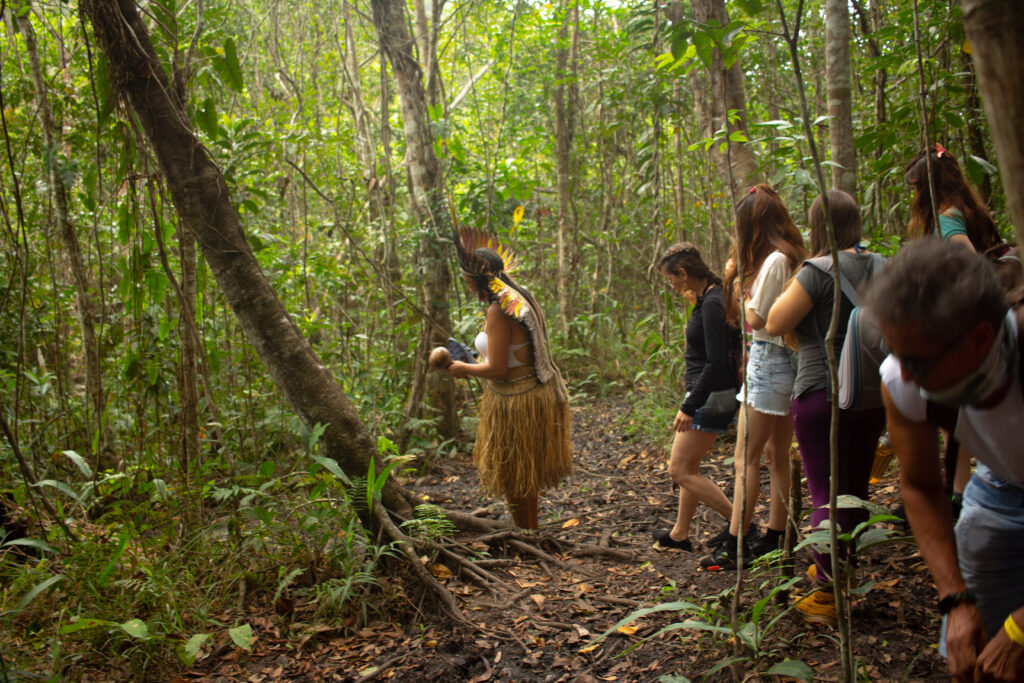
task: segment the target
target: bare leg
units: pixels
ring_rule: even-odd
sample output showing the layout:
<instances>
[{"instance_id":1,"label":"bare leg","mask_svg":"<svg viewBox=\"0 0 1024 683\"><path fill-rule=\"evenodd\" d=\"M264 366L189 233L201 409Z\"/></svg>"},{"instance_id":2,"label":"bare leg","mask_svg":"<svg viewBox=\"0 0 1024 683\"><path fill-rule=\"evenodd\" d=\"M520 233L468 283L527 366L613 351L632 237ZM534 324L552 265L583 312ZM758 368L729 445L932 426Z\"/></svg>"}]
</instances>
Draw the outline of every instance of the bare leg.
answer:
<instances>
[{"instance_id":1,"label":"bare leg","mask_svg":"<svg viewBox=\"0 0 1024 683\"><path fill-rule=\"evenodd\" d=\"M699 474L699 464L717 437L715 433L691 430L675 433L669 465L669 474L673 481L681 487L679 508L676 525L671 532L671 536L678 541L688 537L692 518L698 502L704 502L728 520L732 512L732 507L728 499L716 484Z\"/></svg>"},{"instance_id":2,"label":"bare leg","mask_svg":"<svg viewBox=\"0 0 1024 683\"><path fill-rule=\"evenodd\" d=\"M768 528L778 531L784 531L787 520L790 480L790 451L793 438L793 425L791 415L774 416L775 422L771 435L765 449L765 453L771 476L769 516L767 524Z\"/></svg>"},{"instance_id":3,"label":"bare leg","mask_svg":"<svg viewBox=\"0 0 1024 683\"><path fill-rule=\"evenodd\" d=\"M760 469L761 455L770 439L778 416L762 413L748 406L741 406L738 428L738 437L735 455L736 482L733 507L730 522L730 533L738 536L741 529L745 531L751 522L760 489ZM741 474L745 484L740 486ZM744 431L747 436L744 448Z\"/></svg>"},{"instance_id":4,"label":"bare leg","mask_svg":"<svg viewBox=\"0 0 1024 683\"><path fill-rule=\"evenodd\" d=\"M538 530L538 497L535 495L521 498L513 498L509 497L507 500L511 512L513 523L520 528L534 530Z\"/></svg>"}]
</instances>

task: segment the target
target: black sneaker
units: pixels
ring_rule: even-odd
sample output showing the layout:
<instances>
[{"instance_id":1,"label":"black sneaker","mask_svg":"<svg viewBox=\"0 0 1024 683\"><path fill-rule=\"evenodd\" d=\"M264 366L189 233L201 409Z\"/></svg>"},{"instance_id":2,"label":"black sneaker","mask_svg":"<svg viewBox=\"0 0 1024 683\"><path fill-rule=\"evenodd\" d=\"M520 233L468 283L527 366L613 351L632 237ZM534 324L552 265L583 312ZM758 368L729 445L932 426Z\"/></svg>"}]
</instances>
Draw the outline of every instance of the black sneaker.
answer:
<instances>
[{"instance_id":1,"label":"black sneaker","mask_svg":"<svg viewBox=\"0 0 1024 683\"><path fill-rule=\"evenodd\" d=\"M714 553L701 559L700 563L701 567L707 571L726 571L737 569L736 555L736 549L727 547L731 544L726 543ZM749 547L745 547L743 567L747 568L750 564L752 557Z\"/></svg>"},{"instance_id":2,"label":"black sneaker","mask_svg":"<svg viewBox=\"0 0 1024 683\"><path fill-rule=\"evenodd\" d=\"M705 541L705 545L712 550L717 549L725 544L730 539L729 525L727 524L719 533ZM745 538L748 540L756 536L757 532L755 523L751 522L746 533Z\"/></svg>"},{"instance_id":3,"label":"black sneaker","mask_svg":"<svg viewBox=\"0 0 1024 683\"><path fill-rule=\"evenodd\" d=\"M758 536L749 541L749 546L752 558L758 558L771 552L778 550L785 535L770 529L766 529L766 533Z\"/></svg>"},{"instance_id":4,"label":"black sneaker","mask_svg":"<svg viewBox=\"0 0 1024 683\"><path fill-rule=\"evenodd\" d=\"M682 540L676 540L672 538L669 530L660 529L656 529L651 533L656 543L656 547L660 549L677 549L686 552L692 552L693 549L691 541L687 538Z\"/></svg>"}]
</instances>

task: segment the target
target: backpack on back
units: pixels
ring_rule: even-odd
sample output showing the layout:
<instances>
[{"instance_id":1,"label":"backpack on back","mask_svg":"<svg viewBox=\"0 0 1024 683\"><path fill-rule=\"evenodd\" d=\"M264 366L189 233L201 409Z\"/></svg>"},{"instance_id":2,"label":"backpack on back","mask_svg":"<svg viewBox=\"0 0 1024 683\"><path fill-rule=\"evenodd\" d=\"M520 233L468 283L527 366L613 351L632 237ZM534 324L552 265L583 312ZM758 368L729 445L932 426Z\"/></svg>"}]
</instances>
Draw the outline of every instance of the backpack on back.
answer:
<instances>
[{"instance_id":1,"label":"backpack on back","mask_svg":"<svg viewBox=\"0 0 1024 683\"><path fill-rule=\"evenodd\" d=\"M838 402L840 409L856 411L882 407L880 365L888 355L889 351L877 322L870 312L861 307L857 289L842 273L840 268L840 281L842 293L854 307L850 315L838 363L839 396ZM806 262L831 277L833 265L830 255L811 259ZM871 266L867 276L868 281L887 261L879 254L871 254Z\"/></svg>"}]
</instances>

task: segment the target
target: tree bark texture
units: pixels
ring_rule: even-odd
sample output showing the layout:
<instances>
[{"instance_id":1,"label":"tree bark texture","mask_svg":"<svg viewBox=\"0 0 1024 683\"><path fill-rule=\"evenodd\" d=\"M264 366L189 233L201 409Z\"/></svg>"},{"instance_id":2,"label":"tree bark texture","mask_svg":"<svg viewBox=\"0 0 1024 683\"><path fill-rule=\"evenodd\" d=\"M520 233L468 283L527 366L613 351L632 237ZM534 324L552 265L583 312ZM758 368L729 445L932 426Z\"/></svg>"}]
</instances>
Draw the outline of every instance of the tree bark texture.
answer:
<instances>
[{"instance_id":1,"label":"tree bark texture","mask_svg":"<svg viewBox=\"0 0 1024 683\"><path fill-rule=\"evenodd\" d=\"M81 5L110 64L112 86L129 102L152 147L183 226L192 231L226 299L266 367L308 429L319 423L327 426L322 441L327 454L351 477L365 477L376 449L368 431L353 406L286 311L252 253L238 215L231 204L230 193L223 175L193 133L183 104L174 93L133 0L84 0ZM381 494L386 507L406 516L412 512L403 490L389 478ZM373 517L371 511L360 511L365 524Z\"/></svg>"},{"instance_id":2,"label":"tree bark texture","mask_svg":"<svg viewBox=\"0 0 1024 683\"><path fill-rule=\"evenodd\" d=\"M745 99L744 76L739 58L729 69L725 69L720 50L716 46L708 81L710 109L705 120L705 137L710 137L726 125L729 111L734 110L738 113L735 123L729 123L727 129L730 134L737 131L747 134L748 118ZM719 145L712 146L712 154L724 186L729 189L734 203L743 191L760 181L761 174L753 149L748 143L729 142L728 154L719 151ZM729 19L724 0L694 0L692 4L695 19L698 23L708 25L716 22L721 26L728 25Z\"/></svg>"},{"instance_id":3,"label":"tree bark texture","mask_svg":"<svg viewBox=\"0 0 1024 683\"><path fill-rule=\"evenodd\" d=\"M57 149L59 142L49 103L48 89L43 74L34 30L28 16L18 18L18 26L22 33L28 53L39 113L43 143L43 156L52 155L48 162L43 163L48 167L50 191L60 235L70 267L75 288L78 318L80 326L85 363L88 443L92 443L93 432L100 434L97 454L103 451L110 439L103 423L105 405L99 344L96 332L96 307L93 301L93 290L76 228L69 216L68 191L58 166Z\"/></svg>"},{"instance_id":4,"label":"tree bark texture","mask_svg":"<svg viewBox=\"0 0 1024 683\"><path fill-rule=\"evenodd\" d=\"M397 86L406 138L406 160L411 188L410 196L412 207L424 229L418 248L418 262L422 271L426 315L415 362L415 381L411 397L416 398L416 383L426 382L431 405L441 417L438 432L445 438L455 436L459 429L459 419L455 408L453 380L445 373L427 372L426 358L432 347L444 345L451 331L448 298L451 280L445 255L447 237L451 234L442 182L440 163L433 149L433 137L429 127L421 69L413 55L413 39L408 32L405 19L405 3L401 0L372 0L373 19L382 51L390 62ZM419 406L411 400L407 410L414 415Z\"/></svg>"},{"instance_id":5,"label":"tree bark texture","mask_svg":"<svg viewBox=\"0 0 1024 683\"><path fill-rule=\"evenodd\" d=\"M826 53L826 81L829 121L829 137L832 160L836 165L832 167L832 183L834 188L842 190L856 198L856 156L853 137L851 73L850 68L850 20L847 0L825 0Z\"/></svg>"},{"instance_id":6,"label":"tree bark texture","mask_svg":"<svg viewBox=\"0 0 1024 683\"><path fill-rule=\"evenodd\" d=\"M558 214L557 229L557 270L560 331L564 336L568 336L569 324L572 315L570 296L570 266L569 251L570 237L574 229L570 206L571 180L571 139L570 106L568 102L567 89L569 53L569 43L568 28L575 10L575 4L566 3L565 14L558 36L558 44L556 50L556 78L558 83L554 91L555 117L554 123L555 133Z\"/></svg>"},{"instance_id":7,"label":"tree bark texture","mask_svg":"<svg viewBox=\"0 0 1024 683\"><path fill-rule=\"evenodd\" d=\"M1024 119L1024 42L1021 38L1024 33L1024 6L1017 0L961 0L968 40L969 39L985 110L991 129L1003 185L1011 218L1015 227L1017 244L1024 244L1024 133L1021 129L1021 123Z\"/></svg>"}]
</instances>

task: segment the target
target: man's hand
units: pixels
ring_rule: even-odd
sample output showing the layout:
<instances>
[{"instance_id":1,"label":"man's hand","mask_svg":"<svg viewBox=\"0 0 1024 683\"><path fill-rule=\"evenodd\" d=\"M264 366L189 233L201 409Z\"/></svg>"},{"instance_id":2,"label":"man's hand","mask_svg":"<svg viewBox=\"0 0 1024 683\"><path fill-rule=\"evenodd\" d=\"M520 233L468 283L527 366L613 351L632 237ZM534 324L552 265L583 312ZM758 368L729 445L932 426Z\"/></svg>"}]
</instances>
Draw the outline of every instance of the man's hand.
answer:
<instances>
[{"instance_id":1,"label":"man's hand","mask_svg":"<svg viewBox=\"0 0 1024 683\"><path fill-rule=\"evenodd\" d=\"M975 682L975 668L979 655L985 648L987 640L984 624L980 613L974 604L963 603L953 608L947 615L946 634L946 645L949 669L954 681L969 683Z\"/></svg>"},{"instance_id":2,"label":"man's hand","mask_svg":"<svg viewBox=\"0 0 1024 683\"><path fill-rule=\"evenodd\" d=\"M681 411L678 411L673 423L673 429L677 432L684 432L690 430L692 426L693 417L687 415Z\"/></svg>"},{"instance_id":3,"label":"man's hand","mask_svg":"<svg viewBox=\"0 0 1024 683\"><path fill-rule=\"evenodd\" d=\"M1012 641L1003 627L998 632L983 650L977 660L974 672L974 681L983 682L995 681L1000 682L1020 681L1024 679L1024 647Z\"/></svg>"}]
</instances>

